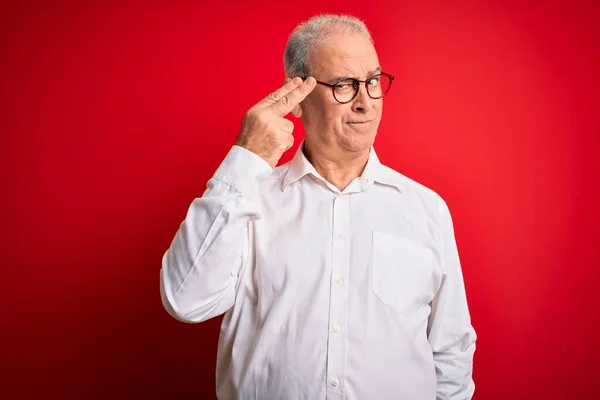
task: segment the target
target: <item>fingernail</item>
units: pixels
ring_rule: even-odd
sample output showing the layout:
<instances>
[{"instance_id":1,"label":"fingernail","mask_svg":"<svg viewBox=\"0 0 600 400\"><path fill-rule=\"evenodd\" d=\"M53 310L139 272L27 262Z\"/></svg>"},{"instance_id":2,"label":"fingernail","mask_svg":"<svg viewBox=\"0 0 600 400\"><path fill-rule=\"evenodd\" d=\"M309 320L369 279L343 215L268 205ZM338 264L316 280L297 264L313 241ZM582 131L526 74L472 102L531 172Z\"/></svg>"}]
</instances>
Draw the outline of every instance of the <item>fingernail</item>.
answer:
<instances>
[{"instance_id":1,"label":"fingernail","mask_svg":"<svg viewBox=\"0 0 600 400\"><path fill-rule=\"evenodd\" d=\"M301 83L302 81L303 80L299 77L295 77L292 81L293 84L297 85Z\"/></svg>"}]
</instances>

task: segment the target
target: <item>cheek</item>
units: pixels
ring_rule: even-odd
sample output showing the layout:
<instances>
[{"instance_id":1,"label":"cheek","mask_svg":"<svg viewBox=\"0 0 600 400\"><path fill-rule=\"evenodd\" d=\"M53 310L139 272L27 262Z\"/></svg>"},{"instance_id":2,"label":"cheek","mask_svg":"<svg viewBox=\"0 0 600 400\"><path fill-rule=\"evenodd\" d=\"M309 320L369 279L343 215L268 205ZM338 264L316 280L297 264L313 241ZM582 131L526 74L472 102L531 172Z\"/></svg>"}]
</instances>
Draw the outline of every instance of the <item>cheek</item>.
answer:
<instances>
[{"instance_id":1,"label":"cheek","mask_svg":"<svg viewBox=\"0 0 600 400\"><path fill-rule=\"evenodd\" d=\"M346 111L343 106L342 108L336 104L324 104L318 111L320 122L322 126L327 126L329 131L340 131L343 127L343 122Z\"/></svg>"},{"instance_id":2,"label":"cheek","mask_svg":"<svg viewBox=\"0 0 600 400\"><path fill-rule=\"evenodd\" d=\"M333 111L331 105L321 96L316 96L311 98L310 102L307 106L307 111L310 115L310 119L320 124L326 124L331 117Z\"/></svg>"},{"instance_id":3,"label":"cheek","mask_svg":"<svg viewBox=\"0 0 600 400\"><path fill-rule=\"evenodd\" d=\"M340 131L344 129L344 127L345 113L341 108L342 107L337 107L335 108L329 112L328 117L329 117L330 125L334 126L336 130Z\"/></svg>"},{"instance_id":4,"label":"cheek","mask_svg":"<svg viewBox=\"0 0 600 400\"><path fill-rule=\"evenodd\" d=\"M311 125L318 130L329 135L334 134L343 135L347 127L345 126L343 121L347 120L346 115L353 114L350 105L342 105L338 103L332 103L328 97L324 98L316 98L315 96L305 110L307 116L310 120Z\"/></svg>"}]
</instances>

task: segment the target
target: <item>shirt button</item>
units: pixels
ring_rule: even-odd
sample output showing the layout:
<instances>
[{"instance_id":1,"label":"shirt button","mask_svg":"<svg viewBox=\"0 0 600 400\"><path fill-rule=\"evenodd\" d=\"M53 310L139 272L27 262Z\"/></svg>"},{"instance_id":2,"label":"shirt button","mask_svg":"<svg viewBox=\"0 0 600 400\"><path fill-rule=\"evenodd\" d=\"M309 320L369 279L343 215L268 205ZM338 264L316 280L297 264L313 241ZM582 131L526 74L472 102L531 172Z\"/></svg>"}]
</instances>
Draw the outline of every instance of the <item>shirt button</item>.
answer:
<instances>
[{"instance_id":1,"label":"shirt button","mask_svg":"<svg viewBox=\"0 0 600 400\"><path fill-rule=\"evenodd\" d=\"M340 279L337 279L336 283L338 284L342 284L344 281L344 279L342 278L338 278Z\"/></svg>"},{"instance_id":2,"label":"shirt button","mask_svg":"<svg viewBox=\"0 0 600 400\"><path fill-rule=\"evenodd\" d=\"M336 333L340 333L341 332L341 328L338 326L337 325L334 329L335 334Z\"/></svg>"},{"instance_id":3,"label":"shirt button","mask_svg":"<svg viewBox=\"0 0 600 400\"><path fill-rule=\"evenodd\" d=\"M339 382L338 378L333 378L332 382L332 386L334 387L338 387L339 386Z\"/></svg>"},{"instance_id":4,"label":"shirt button","mask_svg":"<svg viewBox=\"0 0 600 400\"><path fill-rule=\"evenodd\" d=\"M344 235L343 237L343 234L340 233L337 235L338 239L343 239Z\"/></svg>"}]
</instances>

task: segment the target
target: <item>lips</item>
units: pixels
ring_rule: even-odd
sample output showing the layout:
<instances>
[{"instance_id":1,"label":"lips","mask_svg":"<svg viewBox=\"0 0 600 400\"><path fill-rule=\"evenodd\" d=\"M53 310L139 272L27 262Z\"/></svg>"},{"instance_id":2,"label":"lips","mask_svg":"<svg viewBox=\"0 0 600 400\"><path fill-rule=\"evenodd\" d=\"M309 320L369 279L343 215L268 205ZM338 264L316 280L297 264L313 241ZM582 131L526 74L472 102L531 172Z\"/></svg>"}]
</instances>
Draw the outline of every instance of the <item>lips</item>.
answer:
<instances>
[{"instance_id":1,"label":"lips","mask_svg":"<svg viewBox=\"0 0 600 400\"><path fill-rule=\"evenodd\" d=\"M347 123L352 124L365 124L373 121L371 120L367 120L369 121L350 121Z\"/></svg>"}]
</instances>

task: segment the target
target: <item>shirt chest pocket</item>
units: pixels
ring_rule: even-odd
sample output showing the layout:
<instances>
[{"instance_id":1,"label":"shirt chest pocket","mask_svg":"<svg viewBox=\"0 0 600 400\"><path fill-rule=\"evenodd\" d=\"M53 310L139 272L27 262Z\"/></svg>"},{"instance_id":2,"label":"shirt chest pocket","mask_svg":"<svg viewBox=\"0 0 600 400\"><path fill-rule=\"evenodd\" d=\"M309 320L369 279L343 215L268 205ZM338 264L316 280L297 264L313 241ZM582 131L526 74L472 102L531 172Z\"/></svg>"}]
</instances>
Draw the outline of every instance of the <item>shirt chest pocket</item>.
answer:
<instances>
[{"instance_id":1,"label":"shirt chest pocket","mask_svg":"<svg viewBox=\"0 0 600 400\"><path fill-rule=\"evenodd\" d=\"M381 231L373 231L372 274L372 289L381 302L394 307L406 314L410 314L420 307L425 305L431 300L429 290L433 272L435 260L434 254L431 249L422 244L408 238L395 235Z\"/></svg>"}]
</instances>

